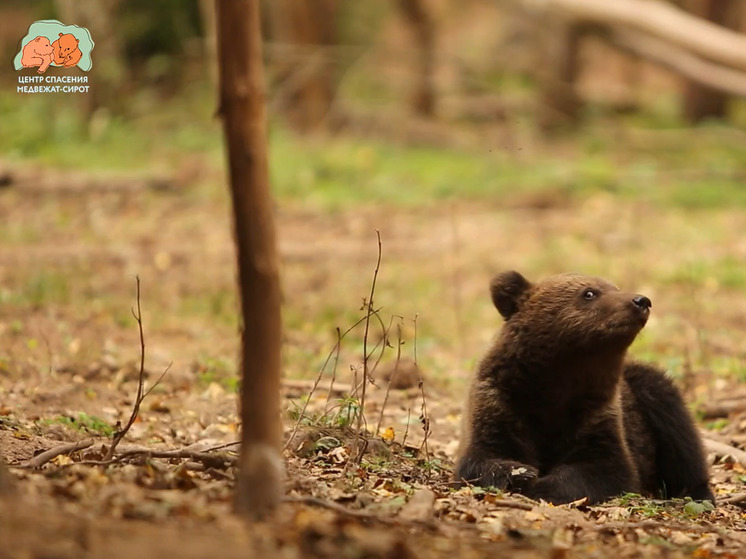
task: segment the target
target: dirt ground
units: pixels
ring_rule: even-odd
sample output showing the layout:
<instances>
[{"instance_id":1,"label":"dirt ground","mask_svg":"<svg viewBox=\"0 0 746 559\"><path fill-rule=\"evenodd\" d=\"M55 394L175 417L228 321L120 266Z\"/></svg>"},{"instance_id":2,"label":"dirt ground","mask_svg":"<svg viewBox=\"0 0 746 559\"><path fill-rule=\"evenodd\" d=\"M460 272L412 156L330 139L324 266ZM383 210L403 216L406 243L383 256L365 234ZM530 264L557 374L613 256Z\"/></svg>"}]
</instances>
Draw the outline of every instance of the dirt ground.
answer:
<instances>
[{"instance_id":1,"label":"dirt ground","mask_svg":"<svg viewBox=\"0 0 746 559\"><path fill-rule=\"evenodd\" d=\"M746 393L742 385L746 348L742 335L746 305L739 284L718 271L728 255L746 258L746 246L738 233L746 215L735 207L692 214L640 200L624 201L603 193L578 200L517 197L481 205L435 204L421 209L361 208L322 213L281 205L277 206L285 302L285 383L282 394L287 438L299 424L298 435L287 448L287 496L273 521L245 526L230 514L237 433L235 360L237 331L230 232L226 198L217 186L156 185L129 180L130 188L112 189L110 178L82 182L73 176L50 181L38 174L0 189L0 452L10 464L12 491L0 499L0 557L18 558L246 556L247 551L259 557L482 557L505 553L512 557L746 557L746 519L743 496L746 472L737 452L746 442ZM712 478L720 504L713 510L682 501L651 501L628 495L601 506L571 505L554 507L513 496L448 487L463 395L469 373L500 323L485 291L491 274L514 267L533 277L565 269L602 274L652 297L654 315L632 354L661 361L674 375L714 441L733 446L731 451L711 451ZM361 317L361 300L368 296L376 255L375 230L383 238L383 261L375 298L382 319L370 341L380 362L364 409L372 440L362 465L347 464L357 440L345 424L350 402L343 388L354 386L362 359L360 330L349 332L334 359L337 326L343 331ZM145 400L138 419L118 448L131 456L99 466L115 425L128 419L137 392L139 352L137 326L131 315L136 274L141 278L147 387L168 367L168 374ZM416 380L386 396L385 372L394 366L401 331L402 370ZM46 449L85 440L92 444L31 469L27 462ZM322 382L309 398L312 384L330 354ZM156 458L147 452L186 450L178 457ZM336 388L327 396L334 362ZM423 409L432 431L425 437Z\"/></svg>"}]
</instances>

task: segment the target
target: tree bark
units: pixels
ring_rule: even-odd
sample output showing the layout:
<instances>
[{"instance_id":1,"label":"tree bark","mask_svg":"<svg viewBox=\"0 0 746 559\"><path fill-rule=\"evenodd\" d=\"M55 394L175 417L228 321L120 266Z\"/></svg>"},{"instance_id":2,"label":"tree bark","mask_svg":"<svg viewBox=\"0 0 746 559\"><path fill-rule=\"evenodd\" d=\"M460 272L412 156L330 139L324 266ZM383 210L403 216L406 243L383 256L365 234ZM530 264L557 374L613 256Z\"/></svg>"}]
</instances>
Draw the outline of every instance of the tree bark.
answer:
<instances>
[{"instance_id":1,"label":"tree bark","mask_svg":"<svg viewBox=\"0 0 746 559\"><path fill-rule=\"evenodd\" d=\"M728 96L722 92L703 85L697 81L687 79L684 83L682 114L687 122L695 123L708 118L721 118L726 116ZM737 4L732 0L689 0L688 4L689 12L697 16L702 17L712 22L737 31L740 24Z\"/></svg>"},{"instance_id":2,"label":"tree bark","mask_svg":"<svg viewBox=\"0 0 746 559\"><path fill-rule=\"evenodd\" d=\"M436 100L433 82L435 59L435 34L433 22L422 0L399 0L398 5L413 34L417 59L416 82L412 98L412 108L415 113L425 117L433 117L435 110L435 104Z\"/></svg>"},{"instance_id":3,"label":"tree bark","mask_svg":"<svg viewBox=\"0 0 746 559\"><path fill-rule=\"evenodd\" d=\"M216 15L218 35L220 106L228 157L243 325L241 349L241 398L242 442L234 510L241 516L262 517L276 506L282 495L283 465L281 455L281 430L279 406L281 323L281 300L274 223L268 179L259 0L218 0Z\"/></svg>"}]
</instances>

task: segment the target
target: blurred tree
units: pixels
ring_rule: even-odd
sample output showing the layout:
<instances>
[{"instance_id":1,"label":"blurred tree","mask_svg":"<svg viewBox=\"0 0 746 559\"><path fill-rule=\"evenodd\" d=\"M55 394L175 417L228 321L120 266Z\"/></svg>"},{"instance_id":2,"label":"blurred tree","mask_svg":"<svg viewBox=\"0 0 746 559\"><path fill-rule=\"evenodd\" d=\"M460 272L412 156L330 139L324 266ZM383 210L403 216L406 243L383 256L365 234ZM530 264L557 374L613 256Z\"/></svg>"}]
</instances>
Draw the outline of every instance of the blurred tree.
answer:
<instances>
[{"instance_id":1,"label":"blurred tree","mask_svg":"<svg viewBox=\"0 0 746 559\"><path fill-rule=\"evenodd\" d=\"M685 80L684 84L682 113L685 119L692 124L707 118L722 118L726 116L727 104L729 97L724 93L708 87L692 80ZM742 0L686 0L684 7L692 14L703 18L733 30L739 30L741 26L741 20Z\"/></svg>"},{"instance_id":2,"label":"blurred tree","mask_svg":"<svg viewBox=\"0 0 746 559\"><path fill-rule=\"evenodd\" d=\"M95 44L93 53L96 69L91 79L95 81L90 94L85 96L88 112L92 113L99 107L116 108L119 100L120 86L126 78L126 66L123 59L121 45L119 40L120 34L117 29L115 14L122 0L55 0L56 9L63 23L79 25L88 28Z\"/></svg>"},{"instance_id":3,"label":"blurred tree","mask_svg":"<svg viewBox=\"0 0 746 559\"><path fill-rule=\"evenodd\" d=\"M269 189L264 98L264 86L259 0L218 0L216 13L219 63L220 105L228 156L243 327L241 349L241 450L234 509L241 516L262 517L277 505L282 495L283 467L280 446L282 433L279 407L281 327L281 299L272 204Z\"/></svg>"},{"instance_id":4,"label":"blurred tree","mask_svg":"<svg viewBox=\"0 0 746 559\"><path fill-rule=\"evenodd\" d=\"M541 64L539 69L540 107L538 116L540 126L547 132L566 125L572 125L577 122L583 102L576 88L576 83L580 70L579 50L584 32L584 26L576 22L566 21L559 17L549 16L538 21L541 31L538 37Z\"/></svg>"},{"instance_id":5,"label":"blurred tree","mask_svg":"<svg viewBox=\"0 0 746 559\"><path fill-rule=\"evenodd\" d=\"M308 131L326 123L334 99L336 87L336 67L334 55L329 48L337 43L335 24L338 7L338 0L275 0L270 4L273 33L287 54L283 56L278 69L278 88L276 94L280 96L280 109L292 127L300 131Z\"/></svg>"},{"instance_id":6,"label":"blurred tree","mask_svg":"<svg viewBox=\"0 0 746 559\"><path fill-rule=\"evenodd\" d=\"M432 18L422 0L398 0L398 5L413 35L417 59L416 82L412 98L412 110L421 116L430 117L434 114L436 101L433 83L435 60L435 32Z\"/></svg>"},{"instance_id":7,"label":"blurred tree","mask_svg":"<svg viewBox=\"0 0 746 559\"><path fill-rule=\"evenodd\" d=\"M208 74L210 79L213 83L217 83L217 57L215 0L199 0L199 4L202 23L202 27L204 39L205 51L208 69Z\"/></svg>"}]
</instances>

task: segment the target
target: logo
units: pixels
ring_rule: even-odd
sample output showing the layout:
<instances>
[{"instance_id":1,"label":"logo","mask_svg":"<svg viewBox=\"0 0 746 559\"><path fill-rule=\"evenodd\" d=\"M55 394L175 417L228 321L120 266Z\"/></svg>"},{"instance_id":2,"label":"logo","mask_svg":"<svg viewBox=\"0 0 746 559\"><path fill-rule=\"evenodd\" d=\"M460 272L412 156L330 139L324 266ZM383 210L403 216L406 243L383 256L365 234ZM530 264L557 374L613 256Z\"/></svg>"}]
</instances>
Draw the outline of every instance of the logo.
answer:
<instances>
[{"instance_id":1,"label":"logo","mask_svg":"<svg viewBox=\"0 0 746 559\"><path fill-rule=\"evenodd\" d=\"M88 73L92 66L91 52L95 46L88 29L74 25L66 25L56 20L41 20L33 23L20 43L20 49L13 61L14 68L19 71L25 68L37 68L37 74L45 74L50 67L57 67L67 70L76 67ZM73 75L60 75L56 72L55 75L41 76L19 76L17 91L24 93L85 93L89 89L87 76Z\"/></svg>"}]
</instances>

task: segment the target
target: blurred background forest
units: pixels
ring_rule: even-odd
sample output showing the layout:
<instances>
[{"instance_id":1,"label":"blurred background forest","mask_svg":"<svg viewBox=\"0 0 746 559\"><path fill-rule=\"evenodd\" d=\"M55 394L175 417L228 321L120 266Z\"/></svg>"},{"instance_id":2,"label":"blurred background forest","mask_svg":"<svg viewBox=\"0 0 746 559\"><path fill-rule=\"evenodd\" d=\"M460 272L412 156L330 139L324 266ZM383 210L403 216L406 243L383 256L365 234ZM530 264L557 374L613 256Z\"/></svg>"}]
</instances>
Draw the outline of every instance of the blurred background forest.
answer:
<instances>
[{"instance_id":1,"label":"blurred background forest","mask_svg":"<svg viewBox=\"0 0 746 559\"><path fill-rule=\"evenodd\" d=\"M384 254L377 299L411 343L417 315L419 363L437 384L462 390L470 370L500 323L485 289L492 274L513 267L534 278L569 270L601 275L653 298L653 318L632 353L662 362L682 383L689 399L703 402L746 376L745 315L746 110L743 60L722 60L655 33L641 34L638 24L677 30L655 11L604 17L571 9L573 1L401 0L366 2L348 0L275 0L262 3L271 182L277 211L285 302L285 375L293 379L315 376L337 334L358 319L376 256L375 229L381 230ZM0 105L0 243L0 330L3 336L0 373L71 374L82 383L130 358L132 274L143 278L144 310L156 364L174 361L173 381L235 391L235 293L221 129L218 117L213 6L209 0L5 0L0 8ZM88 27L95 42L88 94L24 94L16 91L18 75L36 75L34 68L15 73L10 63L32 21L51 18ZM736 35L746 28L746 11L738 0L631 3L633 7L661 5L694 15ZM101 403L93 398L74 405L101 414ZM454 399L444 414L454 426L460 405ZM85 74L78 69L50 68L46 75ZM709 35L690 34L693 43L709 42ZM348 362L360 360L357 347L349 349Z\"/></svg>"}]
</instances>

